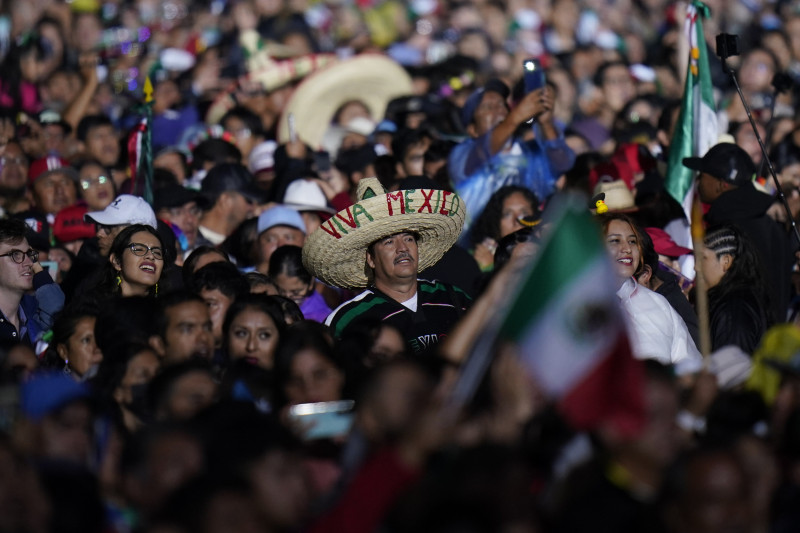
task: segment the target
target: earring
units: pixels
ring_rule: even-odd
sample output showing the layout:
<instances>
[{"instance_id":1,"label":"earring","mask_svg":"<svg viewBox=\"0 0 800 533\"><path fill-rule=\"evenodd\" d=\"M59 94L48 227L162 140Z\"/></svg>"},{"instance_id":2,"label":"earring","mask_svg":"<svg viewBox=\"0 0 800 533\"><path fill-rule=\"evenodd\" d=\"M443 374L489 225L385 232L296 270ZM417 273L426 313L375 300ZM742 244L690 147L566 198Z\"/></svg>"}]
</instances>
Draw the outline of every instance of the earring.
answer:
<instances>
[{"instance_id":1,"label":"earring","mask_svg":"<svg viewBox=\"0 0 800 533\"><path fill-rule=\"evenodd\" d=\"M64 363L64 366L62 370L63 374L68 375L72 374L71 373L71 369L68 364L68 359L66 359Z\"/></svg>"},{"instance_id":2,"label":"earring","mask_svg":"<svg viewBox=\"0 0 800 533\"><path fill-rule=\"evenodd\" d=\"M118 274L115 279L116 280L116 284L118 287L121 286L122 280L120 275Z\"/></svg>"},{"instance_id":3,"label":"earring","mask_svg":"<svg viewBox=\"0 0 800 533\"><path fill-rule=\"evenodd\" d=\"M154 287L155 291L154 289L154 296L157 296L158 294L158 283L156 283Z\"/></svg>"}]
</instances>

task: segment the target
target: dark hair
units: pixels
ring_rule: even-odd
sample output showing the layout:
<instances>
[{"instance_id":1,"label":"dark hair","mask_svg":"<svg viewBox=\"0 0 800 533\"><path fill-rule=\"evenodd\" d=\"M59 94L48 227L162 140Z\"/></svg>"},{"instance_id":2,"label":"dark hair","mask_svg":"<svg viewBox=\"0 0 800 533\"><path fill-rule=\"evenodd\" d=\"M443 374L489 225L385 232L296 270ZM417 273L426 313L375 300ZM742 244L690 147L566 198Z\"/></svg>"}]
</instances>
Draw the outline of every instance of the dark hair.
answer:
<instances>
[{"instance_id":1,"label":"dark hair","mask_svg":"<svg viewBox=\"0 0 800 533\"><path fill-rule=\"evenodd\" d=\"M292 299L277 295L270 296L280 307L284 320L287 324L291 321L292 324L304 320L304 316L298 305Z\"/></svg>"},{"instance_id":2,"label":"dark hair","mask_svg":"<svg viewBox=\"0 0 800 533\"><path fill-rule=\"evenodd\" d=\"M719 259L724 254L732 255L733 260L729 268L716 286L709 289L709 298L718 298L744 288L755 293L764 305L764 309L768 312L769 308L766 304L769 299L762 271L762 266L755 247L750 239L739 229L735 225L727 224L709 230L704 239L704 245L715 253Z\"/></svg>"},{"instance_id":3,"label":"dark hair","mask_svg":"<svg viewBox=\"0 0 800 533\"><path fill-rule=\"evenodd\" d=\"M48 58L48 47L44 38L36 32L31 31L23 34L16 40L12 39L10 49L0 65L0 72L4 73L0 81L0 89L8 95L12 102L11 106L15 112L23 111L21 93L20 88L23 80L22 75L21 62L22 58L34 53L37 62Z\"/></svg>"},{"instance_id":4,"label":"dark hair","mask_svg":"<svg viewBox=\"0 0 800 533\"><path fill-rule=\"evenodd\" d=\"M209 245L201 245L194 249L185 260L182 269L183 279L185 284L188 285L189 279L194 272L195 266L204 255L211 254L217 254L223 258L226 262L230 262L228 255L223 251L216 247Z\"/></svg>"},{"instance_id":5,"label":"dark hair","mask_svg":"<svg viewBox=\"0 0 800 533\"><path fill-rule=\"evenodd\" d=\"M394 135L391 143L392 149L392 154L398 163L402 163L408 149L417 145L432 137L425 128L410 129L404 128Z\"/></svg>"},{"instance_id":6,"label":"dark hair","mask_svg":"<svg viewBox=\"0 0 800 533\"><path fill-rule=\"evenodd\" d=\"M593 82L595 86L600 87L604 84L604 78L607 70L614 67L621 66L628 70L629 66L628 63L620 59L620 60L605 61L597 69L593 78Z\"/></svg>"},{"instance_id":7,"label":"dark hair","mask_svg":"<svg viewBox=\"0 0 800 533\"><path fill-rule=\"evenodd\" d=\"M113 397L114 391L119 387L127 372L130 362L142 352L148 351L156 353L154 349L148 344L141 342L131 342L120 346L118 350L114 352L113 357L104 357L99 367L97 374L91 381L93 388L96 392L101 400L107 405L112 405L115 401Z\"/></svg>"},{"instance_id":8,"label":"dark hair","mask_svg":"<svg viewBox=\"0 0 800 533\"><path fill-rule=\"evenodd\" d=\"M218 247L235 260L237 266L241 268L251 267L257 264L258 260L258 253L255 245L258 237L258 218L254 217L245 220L237 226L231 234Z\"/></svg>"},{"instance_id":9,"label":"dark hair","mask_svg":"<svg viewBox=\"0 0 800 533\"><path fill-rule=\"evenodd\" d=\"M384 328L398 329L396 327L375 317L365 317L356 320L342 332L341 338L337 339L334 347L338 358L345 366L351 392L354 394L360 391L374 369L373 366L380 366L371 363L385 364L385 361L375 361L371 354L374 345ZM403 340L406 354L411 352L404 337Z\"/></svg>"},{"instance_id":10,"label":"dark hair","mask_svg":"<svg viewBox=\"0 0 800 533\"><path fill-rule=\"evenodd\" d=\"M156 312L154 323L156 334L165 339L168 325L168 310L176 306L189 302L196 302L206 306L205 301L198 295L184 290L182 291L174 291L159 299L159 305Z\"/></svg>"},{"instance_id":11,"label":"dark hair","mask_svg":"<svg viewBox=\"0 0 800 533\"><path fill-rule=\"evenodd\" d=\"M647 231L640 231L640 239L643 264L650 267L652 271L652 275L654 276L658 270L659 256L655 250L653 241Z\"/></svg>"},{"instance_id":12,"label":"dark hair","mask_svg":"<svg viewBox=\"0 0 800 533\"><path fill-rule=\"evenodd\" d=\"M249 292L249 286L242 276L237 267L230 263L226 262L214 262L204 266L195 272L190 276L187 288L191 291L197 294L204 290L218 290L223 294L229 298L234 299Z\"/></svg>"},{"instance_id":13,"label":"dark hair","mask_svg":"<svg viewBox=\"0 0 800 533\"><path fill-rule=\"evenodd\" d=\"M42 360L42 366L48 368L63 368L66 364L60 357L57 352L58 346L68 344L69 340L75 332L79 322L85 318L96 318L98 315L98 309L93 306L87 305L79 305L81 306L68 307L64 309L56 315L52 329L52 338Z\"/></svg>"},{"instance_id":14,"label":"dark hair","mask_svg":"<svg viewBox=\"0 0 800 533\"><path fill-rule=\"evenodd\" d=\"M0 219L0 243L14 245L22 242L22 240L26 238L28 227L22 219L10 218L3 219Z\"/></svg>"},{"instance_id":15,"label":"dark hair","mask_svg":"<svg viewBox=\"0 0 800 533\"><path fill-rule=\"evenodd\" d=\"M277 286L273 280L268 276L260 272L256 271L252 271L244 274L244 278L248 283L251 291L256 287L260 285L268 285L274 287L277 291Z\"/></svg>"},{"instance_id":16,"label":"dark hair","mask_svg":"<svg viewBox=\"0 0 800 533\"><path fill-rule=\"evenodd\" d=\"M107 294L118 294L119 290L116 281L118 273L110 259L112 255L120 261L125 251L131 243L130 240L134 234L141 232L145 232L150 234L158 239L164 257L161 278L164 278L164 272L166 268L168 255L164 247L163 239L156 229L148 225L142 224L133 224L122 229L111 244L109 251L109 261L104 265L103 278L98 286L98 290ZM155 286L151 290L153 297L156 292Z\"/></svg>"},{"instance_id":17,"label":"dark hair","mask_svg":"<svg viewBox=\"0 0 800 533\"><path fill-rule=\"evenodd\" d=\"M207 361L196 359L191 359L163 367L159 373L152 379L148 386L147 393L147 401L150 415L155 418L160 410L167 402L177 381L187 375L197 372L205 373L213 379L214 375L212 368Z\"/></svg>"},{"instance_id":18,"label":"dark hair","mask_svg":"<svg viewBox=\"0 0 800 533\"><path fill-rule=\"evenodd\" d=\"M250 130L252 137L263 136L263 126L260 118L249 109L243 106L236 106L225 113L218 123L224 126L224 123L230 118L236 118L242 121L249 130Z\"/></svg>"},{"instance_id":19,"label":"dark hair","mask_svg":"<svg viewBox=\"0 0 800 533\"><path fill-rule=\"evenodd\" d=\"M539 201L533 192L529 189L525 187L513 185L509 185L500 188L491 196L484 209L475 222L471 231L470 239L473 245L476 245L488 237L498 241L500 240L500 223L502 215L503 205L506 199L513 194L518 193L522 194L526 200L530 203L533 209L537 211Z\"/></svg>"},{"instance_id":20,"label":"dark hair","mask_svg":"<svg viewBox=\"0 0 800 533\"><path fill-rule=\"evenodd\" d=\"M277 387L276 394L279 399L279 404L286 404L284 389L291 374L291 367L295 357L302 350L313 349L345 375L343 362L339 358L333 347L333 344L324 326L320 323L304 320L289 326L281 337L281 341L276 352L274 370L275 370Z\"/></svg>"},{"instance_id":21,"label":"dark hair","mask_svg":"<svg viewBox=\"0 0 800 533\"><path fill-rule=\"evenodd\" d=\"M776 171L781 172L785 167L800 163L800 148L792 141L791 136L789 136L774 147L771 152L770 158L774 163Z\"/></svg>"},{"instance_id":22,"label":"dark hair","mask_svg":"<svg viewBox=\"0 0 800 533\"><path fill-rule=\"evenodd\" d=\"M94 115L83 116L79 123L76 130L76 137L80 142L85 142L90 131L95 128L103 126L109 126L113 128L113 124L110 118L104 114L96 114Z\"/></svg>"},{"instance_id":23,"label":"dark hair","mask_svg":"<svg viewBox=\"0 0 800 533\"><path fill-rule=\"evenodd\" d=\"M273 297L263 294L253 294L247 293L237 298L229 307L226 313L223 323L223 346L227 349L229 337L229 330L232 323L238 315L246 310L251 309L258 311L270 317L275 324L279 334L279 343L283 337L286 328L286 324L280 304L273 299Z\"/></svg>"},{"instance_id":24,"label":"dark hair","mask_svg":"<svg viewBox=\"0 0 800 533\"><path fill-rule=\"evenodd\" d=\"M150 337L155 334L154 318L158 304L155 299L145 296L134 296L127 298L120 298L106 301L98 314L95 331L97 345L104 354L115 354L127 344L147 343Z\"/></svg>"},{"instance_id":25,"label":"dark hair","mask_svg":"<svg viewBox=\"0 0 800 533\"><path fill-rule=\"evenodd\" d=\"M200 170L209 162L215 165L222 163L240 162L242 158L242 154L236 145L223 139L211 138L203 141L196 146L192 151L192 161L191 166L192 170Z\"/></svg>"},{"instance_id":26,"label":"dark hair","mask_svg":"<svg viewBox=\"0 0 800 533\"><path fill-rule=\"evenodd\" d=\"M609 226L612 221L618 220L629 224L636 238L636 245L639 252L639 262L634 273L634 277L638 276L641 272L644 262L644 254L642 246L643 239L641 234L645 233L633 219L627 215L622 213L606 213L608 214L598 215L596 218L602 229L604 241Z\"/></svg>"},{"instance_id":27,"label":"dark hair","mask_svg":"<svg viewBox=\"0 0 800 533\"><path fill-rule=\"evenodd\" d=\"M270 257L268 275L273 279L281 273L289 277L298 277L303 283L310 284L313 278L303 265L302 258L302 248L297 246L285 245L277 248Z\"/></svg>"}]
</instances>

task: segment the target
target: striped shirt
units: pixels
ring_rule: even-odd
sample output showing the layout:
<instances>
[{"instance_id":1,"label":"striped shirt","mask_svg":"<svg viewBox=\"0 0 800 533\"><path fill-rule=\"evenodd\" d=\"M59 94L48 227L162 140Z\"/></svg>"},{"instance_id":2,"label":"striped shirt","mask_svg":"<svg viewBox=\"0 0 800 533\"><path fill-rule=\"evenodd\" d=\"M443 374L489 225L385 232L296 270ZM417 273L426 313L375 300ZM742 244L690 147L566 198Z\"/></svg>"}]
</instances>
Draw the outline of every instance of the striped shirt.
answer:
<instances>
[{"instance_id":1,"label":"striped shirt","mask_svg":"<svg viewBox=\"0 0 800 533\"><path fill-rule=\"evenodd\" d=\"M437 344L443 340L465 312L471 302L470 298L459 288L437 281L419 280L417 287L417 303L415 311L387 296L374 287L370 287L356 297L341 305L327 317L325 324L331 327L334 337L339 338L346 329L366 317L379 319L397 328L415 353L435 352Z\"/></svg>"}]
</instances>

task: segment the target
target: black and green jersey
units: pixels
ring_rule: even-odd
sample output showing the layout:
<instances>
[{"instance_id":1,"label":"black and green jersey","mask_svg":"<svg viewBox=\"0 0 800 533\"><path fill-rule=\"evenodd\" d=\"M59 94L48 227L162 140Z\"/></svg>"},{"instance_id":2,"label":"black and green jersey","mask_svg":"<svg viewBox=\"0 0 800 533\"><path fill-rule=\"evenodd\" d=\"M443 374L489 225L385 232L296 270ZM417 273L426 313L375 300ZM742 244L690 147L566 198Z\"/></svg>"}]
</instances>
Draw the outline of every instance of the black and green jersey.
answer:
<instances>
[{"instance_id":1,"label":"black and green jersey","mask_svg":"<svg viewBox=\"0 0 800 533\"><path fill-rule=\"evenodd\" d=\"M366 317L377 318L394 326L401 332L415 353L422 353L435 350L437 345L450 331L465 312L472 300L460 289L438 281L418 280L416 311L387 296L374 287L370 287L356 297L341 305L328 316L325 323L331 327L335 337L340 337L347 328Z\"/></svg>"}]
</instances>

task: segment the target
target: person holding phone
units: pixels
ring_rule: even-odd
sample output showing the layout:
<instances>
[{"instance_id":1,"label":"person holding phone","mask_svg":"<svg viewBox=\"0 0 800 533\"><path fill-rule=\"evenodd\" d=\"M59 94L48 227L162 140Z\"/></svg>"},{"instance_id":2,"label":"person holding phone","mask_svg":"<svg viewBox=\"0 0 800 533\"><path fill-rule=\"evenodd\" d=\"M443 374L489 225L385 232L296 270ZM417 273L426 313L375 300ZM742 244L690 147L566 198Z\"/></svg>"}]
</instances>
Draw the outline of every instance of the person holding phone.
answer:
<instances>
[{"instance_id":1,"label":"person holding phone","mask_svg":"<svg viewBox=\"0 0 800 533\"><path fill-rule=\"evenodd\" d=\"M529 92L512 108L508 104L510 90L502 80L493 79L469 97L462 109L462 123L470 137L453 149L448 160L448 168L455 188L468 207L469 219L474 220L483 210L492 194L503 186L516 185L525 187L533 191L543 201L555 191L555 183L559 176L573 166L575 155L565 142L563 136L556 127L553 114L554 89L546 84ZM533 118L533 127L526 125ZM468 230L470 220L465 225Z\"/></svg>"}]
</instances>

